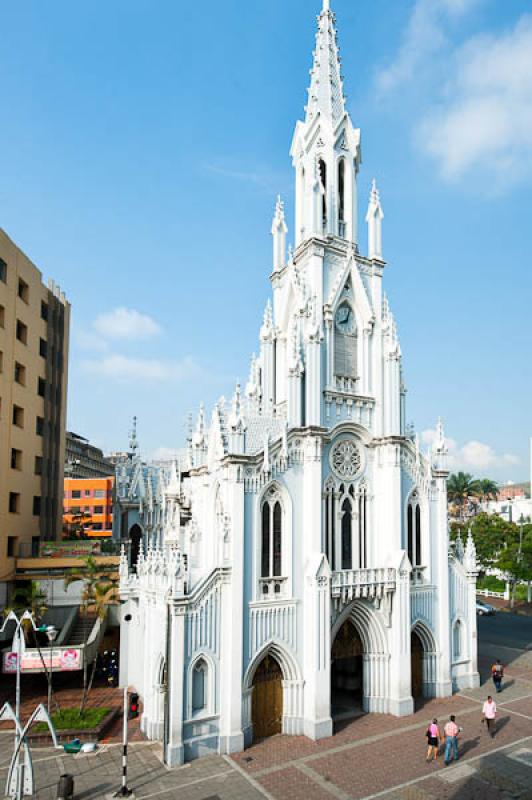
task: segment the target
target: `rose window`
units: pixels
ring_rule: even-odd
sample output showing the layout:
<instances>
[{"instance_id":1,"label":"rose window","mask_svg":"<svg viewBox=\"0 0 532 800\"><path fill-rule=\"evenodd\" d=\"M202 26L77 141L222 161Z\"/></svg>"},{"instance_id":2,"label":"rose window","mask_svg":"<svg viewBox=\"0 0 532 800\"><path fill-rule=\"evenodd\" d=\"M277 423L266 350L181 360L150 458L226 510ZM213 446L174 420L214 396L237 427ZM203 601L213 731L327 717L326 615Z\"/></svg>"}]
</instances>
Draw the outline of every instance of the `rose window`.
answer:
<instances>
[{"instance_id":1,"label":"rose window","mask_svg":"<svg viewBox=\"0 0 532 800\"><path fill-rule=\"evenodd\" d=\"M352 479L360 471L361 465L361 455L359 450L355 443L350 440L342 440L335 445L331 452L330 462L333 470L338 477L344 479Z\"/></svg>"}]
</instances>

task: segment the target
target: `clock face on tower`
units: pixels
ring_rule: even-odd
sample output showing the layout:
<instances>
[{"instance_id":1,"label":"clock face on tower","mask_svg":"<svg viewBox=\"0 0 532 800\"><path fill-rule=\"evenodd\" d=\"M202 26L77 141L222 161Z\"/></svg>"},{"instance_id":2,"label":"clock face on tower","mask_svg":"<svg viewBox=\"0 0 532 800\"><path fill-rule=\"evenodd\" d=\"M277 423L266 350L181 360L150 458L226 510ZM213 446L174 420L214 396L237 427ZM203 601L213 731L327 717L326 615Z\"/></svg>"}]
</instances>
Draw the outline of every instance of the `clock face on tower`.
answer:
<instances>
[{"instance_id":1,"label":"clock face on tower","mask_svg":"<svg viewBox=\"0 0 532 800\"><path fill-rule=\"evenodd\" d=\"M352 308L348 304L344 304L340 305L336 312L335 319L335 323L336 329L342 333L347 333L349 334L354 332L354 316Z\"/></svg>"}]
</instances>

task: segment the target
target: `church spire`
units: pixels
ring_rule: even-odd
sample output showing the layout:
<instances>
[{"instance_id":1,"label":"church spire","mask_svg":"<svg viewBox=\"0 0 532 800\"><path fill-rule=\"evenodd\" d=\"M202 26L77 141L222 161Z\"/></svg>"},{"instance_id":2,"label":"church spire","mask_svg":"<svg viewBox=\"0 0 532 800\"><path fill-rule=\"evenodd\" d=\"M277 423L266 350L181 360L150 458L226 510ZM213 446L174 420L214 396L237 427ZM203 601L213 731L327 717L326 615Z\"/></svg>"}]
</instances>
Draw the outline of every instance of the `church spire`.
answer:
<instances>
[{"instance_id":1,"label":"church spire","mask_svg":"<svg viewBox=\"0 0 532 800\"><path fill-rule=\"evenodd\" d=\"M318 32L316 36L316 45L311 73L311 82L306 110L306 119L307 123L312 121L318 113L329 120L333 126L342 118L345 112L345 99L343 93L343 86L334 14L331 12L329 0L323 0L323 6L322 11L318 18Z\"/></svg>"}]
</instances>

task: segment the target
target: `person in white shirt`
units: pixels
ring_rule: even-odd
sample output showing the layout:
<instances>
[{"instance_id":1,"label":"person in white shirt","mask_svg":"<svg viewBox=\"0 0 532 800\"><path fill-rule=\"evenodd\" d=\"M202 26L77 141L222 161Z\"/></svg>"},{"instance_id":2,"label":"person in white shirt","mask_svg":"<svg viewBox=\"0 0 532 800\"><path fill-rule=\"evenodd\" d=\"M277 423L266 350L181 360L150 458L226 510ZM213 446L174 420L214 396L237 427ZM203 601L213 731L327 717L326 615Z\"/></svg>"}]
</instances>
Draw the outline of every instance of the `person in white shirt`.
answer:
<instances>
[{"instance_id":1,"label":"person in white shirt","mask_svg":"<svg viewBox=\"0 0 532 800\"><path fill-rule=\"evenodd\" d=\"M482 710L483 717L483 721L486 721L487 730L492 739L494 736L494 731L496 712L496 704L493 700L491 696L488 696L487 700L484 702Z\"/></svg>"}]
</instances>

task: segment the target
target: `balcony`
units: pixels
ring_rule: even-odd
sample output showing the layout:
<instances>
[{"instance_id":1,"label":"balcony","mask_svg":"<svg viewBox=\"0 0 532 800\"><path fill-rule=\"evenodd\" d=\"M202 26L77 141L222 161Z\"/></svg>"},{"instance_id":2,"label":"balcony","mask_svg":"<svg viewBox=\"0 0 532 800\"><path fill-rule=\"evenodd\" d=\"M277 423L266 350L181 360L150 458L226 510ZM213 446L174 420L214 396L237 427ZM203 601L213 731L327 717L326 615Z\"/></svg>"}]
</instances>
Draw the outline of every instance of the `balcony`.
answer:
<instances>
[{"instance_id":1,"label":"balcony","mask_svg":"<svg viewBox=\"0 0 532 800\"><path fill-rule=\"evenodd\" d=\"M395 590L396 586L396 568L384 567L382 568L373 568L336 571L332 572L331 587L331 597L339 603L344 604L354 599L364 598L371 599L381 599Z\"/></svg>"}]
</instances>

